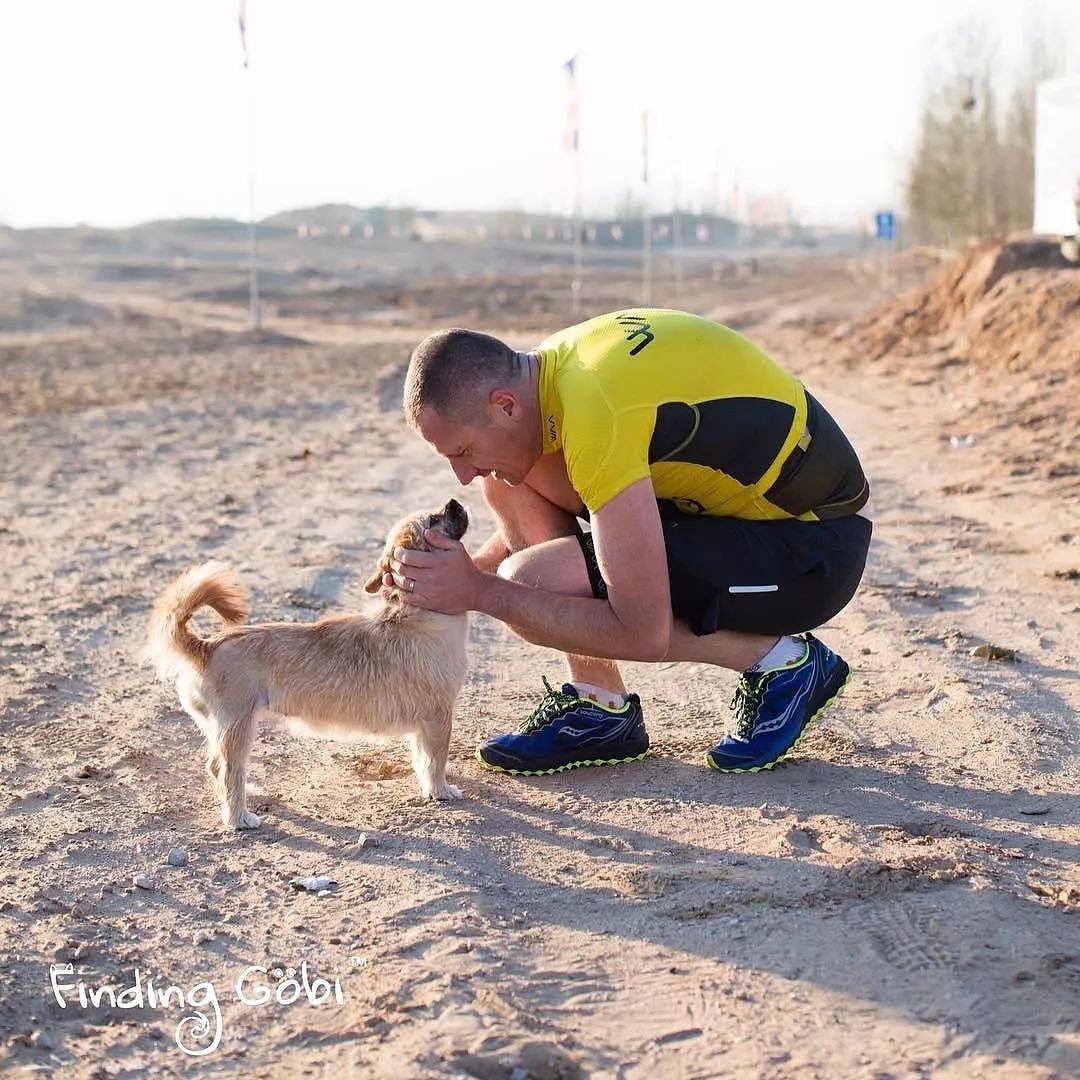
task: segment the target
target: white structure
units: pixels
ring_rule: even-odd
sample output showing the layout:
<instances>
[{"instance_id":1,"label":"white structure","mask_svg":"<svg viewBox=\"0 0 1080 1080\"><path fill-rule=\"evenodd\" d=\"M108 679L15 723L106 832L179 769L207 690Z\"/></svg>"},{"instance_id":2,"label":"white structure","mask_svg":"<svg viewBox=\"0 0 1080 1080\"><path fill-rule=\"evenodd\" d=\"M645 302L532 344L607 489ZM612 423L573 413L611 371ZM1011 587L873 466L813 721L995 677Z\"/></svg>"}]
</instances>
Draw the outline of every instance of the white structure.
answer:
<instances>
[{"instance_id":1,"label":"white structure","mask_svg":"<svg viewBox=\"0 0 1080 1080\"><path fill-rule=\"evenodd\" d=\"M1077 208L1073 201L1080 175L1080 74L1044 81L1036 89L1036 130L1033 231L1037 234L1062 235L1070 236L1077 233Z\"/></svg>"}]
</instances>

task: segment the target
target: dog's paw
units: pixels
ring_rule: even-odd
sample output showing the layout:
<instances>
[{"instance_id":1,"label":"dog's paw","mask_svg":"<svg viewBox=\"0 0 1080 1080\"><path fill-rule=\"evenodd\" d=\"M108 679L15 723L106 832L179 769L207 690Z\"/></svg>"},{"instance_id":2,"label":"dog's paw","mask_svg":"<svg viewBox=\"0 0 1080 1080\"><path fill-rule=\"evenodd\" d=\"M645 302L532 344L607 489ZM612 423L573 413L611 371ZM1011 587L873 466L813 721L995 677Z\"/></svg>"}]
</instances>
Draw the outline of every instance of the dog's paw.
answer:
<instances>
[{"instance_id":1,"label":"dog's paw","mask_svg":"<svg viewBox=\"0 0 1080 1080\"><path fill-rule=\"evenodd\" d=\"M437 800L458 800L464 798L460 789L454 785L446 784L436 790L434 797Z\"/></svg>"},{"instance_id":2,"label":"dog's paw","mask_svg":"<svg viewBox=\"0 0 1080 1080\"><path fill-rule=\"evenodd\" d=\"M250 830L258 828L262 822L262 818L254 813L244 809L240 814L237 820L233 823L233 827L238 830Z\"/></svg>"}]
</instances>

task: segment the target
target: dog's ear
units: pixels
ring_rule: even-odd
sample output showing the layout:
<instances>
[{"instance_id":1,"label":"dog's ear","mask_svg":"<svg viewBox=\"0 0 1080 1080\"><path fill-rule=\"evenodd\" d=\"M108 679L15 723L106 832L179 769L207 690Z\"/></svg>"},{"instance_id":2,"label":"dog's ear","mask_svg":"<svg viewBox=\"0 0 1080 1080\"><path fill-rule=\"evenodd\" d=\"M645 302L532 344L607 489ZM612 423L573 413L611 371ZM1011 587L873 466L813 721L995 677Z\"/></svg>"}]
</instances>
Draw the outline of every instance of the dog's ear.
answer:
<instances>
[{"instance_id":1,"label":"dog's ear","mask_svg":"<svg viewBox=\"0 0 1080 1080\"><path fill-rule=\"evenodd\" d=\"M363 586L366 593L375 594L382 588L384 575L389 572L394 550L399 547L417 550L425 550L427 546L423 538L423 529L418 521L412 520L403 521L390 535L386 547L380 557L376 570Z\"/></svg>"},{"instance_id":2,"label":"dog's ear","mask_svg":"<svg viewBox=\"0 0 1080 1080\"><path fill-rule=\"evenodd\" d=\"M379 591L383 583L383 577L389 570L389 565L391 554L391 549L384 549L379 559L376 570L368 580L364 583L364 591L369 594L373 594Z\"/></svg>"}]
</instances>

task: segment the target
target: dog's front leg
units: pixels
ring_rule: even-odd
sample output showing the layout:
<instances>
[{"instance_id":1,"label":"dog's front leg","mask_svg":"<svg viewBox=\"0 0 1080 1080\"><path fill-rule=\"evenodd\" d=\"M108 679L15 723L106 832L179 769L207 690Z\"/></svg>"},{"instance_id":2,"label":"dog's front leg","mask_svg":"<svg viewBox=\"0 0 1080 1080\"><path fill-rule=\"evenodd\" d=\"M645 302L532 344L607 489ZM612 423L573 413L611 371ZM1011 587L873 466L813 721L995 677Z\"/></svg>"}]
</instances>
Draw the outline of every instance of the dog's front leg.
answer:
<instances>
[{"instance_id":1,"label":"dog's front leg","mask_svg":"<svg viewBox=\"0 0 1080 1080\"><path fill-rule=\"evenodd\" d=\"M412 752L413 767L425 799L454 800L463 798L460 789L446 781L445 772L449 750L452 724L452 711L424 723L417 732L409 736Z\"/></svg>"}]
</instances>

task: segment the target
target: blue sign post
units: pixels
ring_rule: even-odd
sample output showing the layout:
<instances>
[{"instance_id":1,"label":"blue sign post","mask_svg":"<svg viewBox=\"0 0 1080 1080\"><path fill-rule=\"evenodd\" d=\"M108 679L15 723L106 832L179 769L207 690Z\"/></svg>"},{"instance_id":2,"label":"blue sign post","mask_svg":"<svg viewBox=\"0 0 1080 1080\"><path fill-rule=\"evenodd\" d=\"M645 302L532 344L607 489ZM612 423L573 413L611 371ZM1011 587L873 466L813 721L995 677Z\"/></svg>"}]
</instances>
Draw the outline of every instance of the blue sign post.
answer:
<instances>
[{"instance_id":1,"label":"blue sign post","mask_svg":"<svg viewBox=\"0 0 1080 1080\"><path fill-rule=\"evenodd\" d=\"M875 235L877 239L891 241L894 239L895 231L895 214L889 210L875 213Z\"/></svg>"},{"instance_id":2,"label":"blue sign post","mask_svg":"<svg viewBox=\"0 0 1080 1080\"><path fill-rule=\"evenodd\" d=\"M895 234L895 214L891 211L879 211L874 215L875 237L879 242L880 280L880 288L883 293L887 292L892 282L891 265Z\"/></svg>"}]
</instances>

